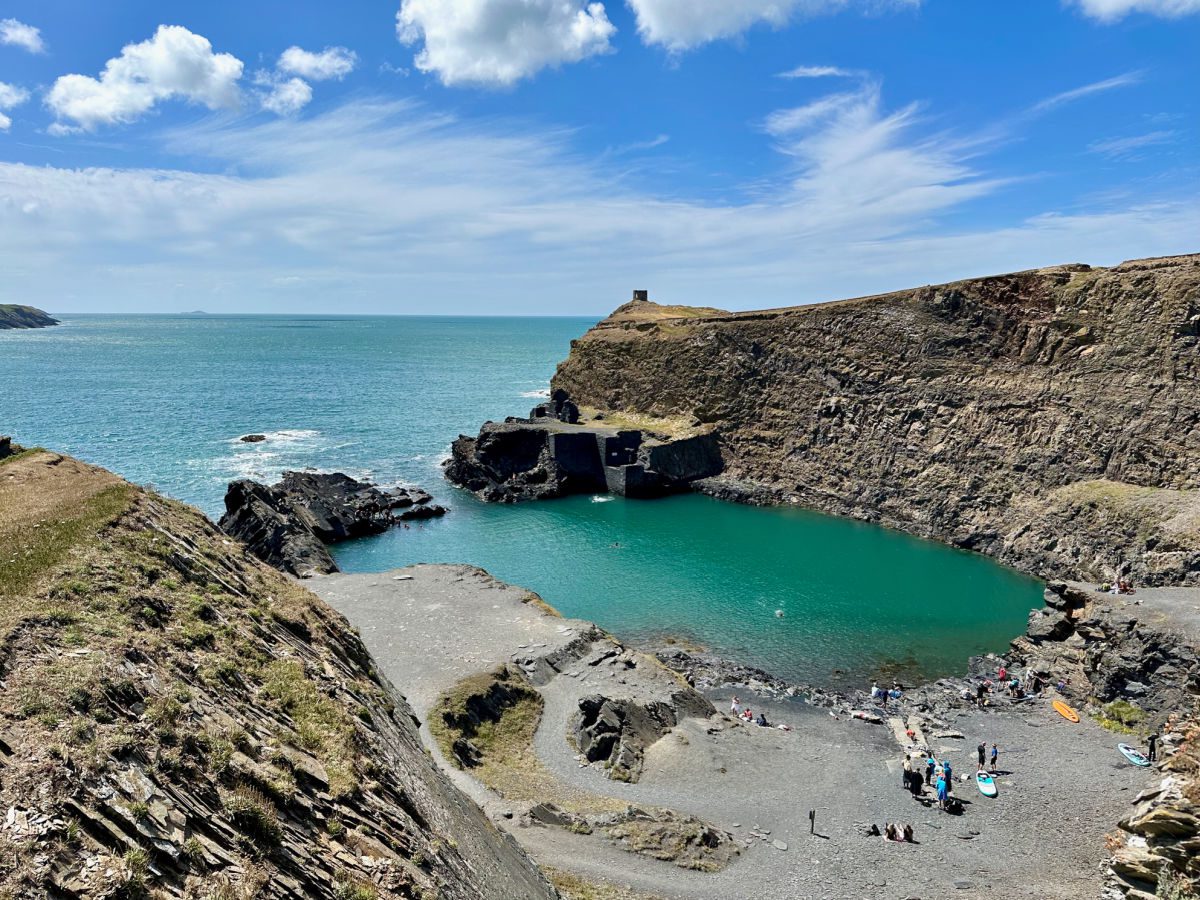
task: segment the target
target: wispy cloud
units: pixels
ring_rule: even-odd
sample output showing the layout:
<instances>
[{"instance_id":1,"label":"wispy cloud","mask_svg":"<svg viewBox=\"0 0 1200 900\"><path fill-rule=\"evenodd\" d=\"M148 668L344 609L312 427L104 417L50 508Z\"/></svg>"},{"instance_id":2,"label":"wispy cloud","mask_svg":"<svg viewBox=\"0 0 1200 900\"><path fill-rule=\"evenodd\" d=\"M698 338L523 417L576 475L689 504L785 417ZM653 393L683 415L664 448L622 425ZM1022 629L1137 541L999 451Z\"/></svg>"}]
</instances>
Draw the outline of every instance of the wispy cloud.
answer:
<instances>
[{"instance_id":1,"label":"wispy cloud","mask_svg":"<svg viewBox=\"0 0 1200 900\"><path fill-rule=\"evenodd\" d=\"M6 250L5 288L11 295L52 297L61 309L156 309L166 293L174 302L209 309L343 309L361 311L541 312L603 310L620 300L631 282L652 284L663 299L745 307L795 303L1065 260L1110 262L1123 257L1175 252L1200 229L1200 204L1192 194L1166 202L1131 202L1064 216L1043 208L988 230L949 227L947 216L1005 185L963 150L963 140L933 129L916 104L888 109L879 85L866 85L802 114L794 113L770 135L783 164L767 186L723 202L662 196L623 179L618 166L580 160L569 132L457 120L414 102L359 100L309 118L202 122L167 136L166 151L208 159L215 174L145 169L80 169L0 163L0 243Z\"/></svg>"},{"instance_id":2,"label":"wispy cloud","mask_svg":"<svg viewBox=\"0 0 1200 900\"><path fill-rule=\"evenodd\" d=\"M1089 152L1096 153L1114 159L1128 158L1136 155L1138 151L1142 150L1148 147L1170 143L1175 139L1177 132L1170 130L1161 130L1138 135L1102 140L1091 143L1088 147Z\"/></svg>"},{"instance_id":3,"label":"wispy cloud","mask_svg":"<svg viewBox=\"0 0 1200 900\"><path fill-rule=\"evenodd\" d=\"M648 151L664 145L670 141L670 136L666 134L660 134L653 138L642 141L633 142L619 146L611 152L615 154L623 154Z\"/></svg>"},{"instance_id":4,"label":"wispy cloud","mask_svg":"<svg viewBox=\"0 0 1200 900\"><path fill-rule=\"evenodd\" d=\"M1037 103L1030 109L1034 113L1042 113L1093 95L1136 84L1142 81L1145 73L1141 71L1132 71L1117 76L1085 85L1056 94Z\"/></svg>"},{"instance_id":5,"label":"wispy cloud","mask_svg":"<svg viewBox=\"0 0 1200 900\"><path fill-rule=\"evenodd\" d=\"M1178 18L1191 14L1200 13L1200 0L1066 0L1066 2L1079 6L1085 15L1107 24L1118 21L1135 12L1140 12L1164 18Z\"/></svg>"},{"instance_id":6,"label":"wispy cloud","mask_svg":"<svg viewBox=\"0 0 1200 900\"><path fill-rule=\"evenodd\" d=\"M854 70L849 70L833 66L809 65L803 65L780 73L776 77L787 79L812 79L830 77L853 77L863 73Z\"/></svg>"}]
</instances>

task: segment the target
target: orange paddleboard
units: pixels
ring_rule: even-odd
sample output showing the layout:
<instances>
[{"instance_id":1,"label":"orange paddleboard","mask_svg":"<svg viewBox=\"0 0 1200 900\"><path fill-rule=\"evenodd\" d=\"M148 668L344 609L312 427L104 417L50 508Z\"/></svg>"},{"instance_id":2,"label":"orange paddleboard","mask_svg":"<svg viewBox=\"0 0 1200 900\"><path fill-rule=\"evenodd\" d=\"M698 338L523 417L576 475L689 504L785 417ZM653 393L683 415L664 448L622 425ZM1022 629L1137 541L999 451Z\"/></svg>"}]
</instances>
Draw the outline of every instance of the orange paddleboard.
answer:
<instances>
[{"instance_id":1,"label":"orange paddleboard","mask_svg":"<svg viewBox=\"0 0 1200 900\"><path fill-rule=\"evenodd\" d=\"M1070 722L1077 723L1080 721L1079 715L1069 706L1060 700L1056 700L1052 702L1053 709Z\"/></svg>"}]
</instances>

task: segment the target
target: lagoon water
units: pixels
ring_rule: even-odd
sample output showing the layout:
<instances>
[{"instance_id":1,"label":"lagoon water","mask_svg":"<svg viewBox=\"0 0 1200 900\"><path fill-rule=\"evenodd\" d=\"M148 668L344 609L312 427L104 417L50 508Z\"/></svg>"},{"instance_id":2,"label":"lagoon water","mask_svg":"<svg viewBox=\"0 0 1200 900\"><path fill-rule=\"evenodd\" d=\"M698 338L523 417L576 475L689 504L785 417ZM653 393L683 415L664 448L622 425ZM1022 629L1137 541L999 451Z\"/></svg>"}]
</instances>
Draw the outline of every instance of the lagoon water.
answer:
<instances>
[{"instance_id":1,"label":"lagoon water","mask_svg":"<svg viewBox=\"0 0 1200 900\"><path fill-rule=\"evenodd\" d=\"M76 455L219 515L226 481L241 476L272 480L284 469L311 467L370 477L383 484L418 483L453 508L443 519L340 546L335 556L346 571L379 571L416 562L467 562L536 591L569 616L585 617L629 640L674 635L790 678L830 683L836 669L857 680L879 669L898 670L907 678L961 672L968 654L1000 649L1023 628L1028 610L1041 603L1039 583L984 558L880 528L795 509L757 509L689 495L651 502L585 497L516 506L485 505L441 480L440 467L452 439L491 418L526 414L589 319L223 316L65 316L59 329L0 332L0 433ZM236 439L246 432L268 433L268 442L250 445Z\"/></svg>"}]
</instances>

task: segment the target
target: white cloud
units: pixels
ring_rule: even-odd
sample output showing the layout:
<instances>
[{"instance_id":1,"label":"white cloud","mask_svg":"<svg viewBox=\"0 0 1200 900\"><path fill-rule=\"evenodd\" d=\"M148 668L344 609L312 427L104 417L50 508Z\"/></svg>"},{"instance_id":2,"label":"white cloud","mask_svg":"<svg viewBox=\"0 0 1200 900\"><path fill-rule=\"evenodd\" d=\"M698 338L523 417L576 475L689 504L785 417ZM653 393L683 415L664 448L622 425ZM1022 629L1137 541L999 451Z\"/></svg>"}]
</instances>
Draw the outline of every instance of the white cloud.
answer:
<instances>
[{"instance_id":1,"label":"white cloud","mask_svg":"<svg viewBox=\"0 0 1200 900\"><path fill-rule=\"evenodd\" d=\"M574 0L403 0L397 16L397 36L406 44L424 43L414 60L418 70L434 73L447 85L468 84L505 87L548 67L575 62L612 50L609 42L616 30L607 17L603 3Z\"/></svg>"},{"instance_id":2,"label":"white cloud","mask_svg":"<svg viewBox=\"0 0 1200 900\"><path fill-rule=\"evenodd\" d=\"M1066 0L1079 6L1085 14L1102 22L1109 23L1117 21L1134 12L1140 12L1165 18L1175 18L1200 12L1200 0Z\"/></svg>"},{"instance_id":3,"label":"white cloud","mask_svg":"<svg viewBox=\"0 0 1200 900\"><path fill-rule=\"evenodd\" d=\"M646 43L660 45L672 51L680 51L719 39L733 37L760 23L779 28L795 17L825 14L851 8L871 12L883 9L918 6L921 0L626 0L636 14L639 32Z\"/></svg>"},{"instance_id":4,"label":"white cloud","mask_svg":"<svg viewBox=\"0 0 1200 900\"><path fill-rule=\"evenodd\" d=\"M282 116L293 115L305 107L312 100L312 87L302 78L276 79L272 76L260 74L255 83L269 88L261 97L261 104L264 109Z\"/></svg>"},{"instance_id":5,"label":"white cloud","mask_svg":"<svg viewBox=\"0 0 1200 900\"><path fill-rule=\"evenodd\" d=\"M29 92L18 86L0 82L0 132L6 132L11 128L12 119L2 111L11 109L24 103L29 99Z\"/></svg>"},{"instance_id":6,"label":"white cloud","mask_svg":"<svg viewBox=\"0 0 1200 900\"><path fill-rule=\"evenodd\" d=\"M793 69L780 73L777 77L788 79L805 79L831 77L850 77L859 73L832 66L799 66Z\"/></svg>"},{"instance_id":7,"label":"white cloud","mask_svg":"<svg viewBox=\"0 0 1200 900\"><path fill-rule=\"evenodd\" d=\"M76 74L66 75L57 79L47 96L46 103L59 119L52 131L92 130L101 126L135 121L163 100L178 98L214 109L236 107L239 101L238 82L244 69L241 61L227 53L215 54L209 40L180 26L162 25L151 39L124 47L120 56L109 60L98 79Z\"/></svg>"},{"instance_id":8,"label":"white cloud","mask_svg":"<svg viewBox=\"0 0 1200 900\"><path fill-rule=\"evenodd\" d=\"M633 187L604 163L582 163L563 133L460 122L410 103L355 102L310 118L203 122L170 135L167 151L206 157L219 174L139 169L75 169L0 163L0 245L6 249L5 287L14 295L54 295L62 308L156 310L166 295L183 306L216 310L436 311L534 313L603 311L623 301L630 283L647 283L661 300L750 308L806 302L1066 261L1109 263L1125 258L1187 251L1200 231L1200 199L1193 190L1161 202L1148 198L1082 205L1073 216L1053 214L1033 196L1026 212L982 229L948 224L947 213L964 211L1003 184L981 168L980 148L932 130L915 106L887 109L877 86L866 86L792 120L774 136L787 168L753 191L721 202L669 197Z\"/></svg>"},{"instance_id":9,"label":"white cloud","mask_svg":"<svg viewBox=\"0 0 1200 900\"><path fill-rule=\"evenodd\" d=\"M1142 79L1143 73L1139 71L1134 71L1059 93L1037 103L1031 111L1035 113L1045 112L1065 104L1096 94L1139 83Z\"/></svg>"},{"instance_id":10,"label":"white cloud","mask_svg":"<svg viewBox=\"0 0 1200 900\"><path fill-rule=\"evenodd\" d=\"M22 104L29 99L29 92L18 86L0 82L0 110L13 108Z\"/></svg>"},{"instance_id":11,"label":"white cloud","mask_svg":"<svg viewBox=\"0 0 1200 900\"><path fill-rule=\"evenodd\" d=\"M1088 147L1089 152L1096 153L1114 159L1124 159L1136 156L1137 152L1148 147L1172 142L1176 135L1176 131L1168 130L1161 130L1138 135L1092 142Z\"/></svg>"},{"instance_id":12,"label":"white cloud","mask_svg":"<svg viewBox=\"0 0 1200 900\"><path fill-rule=\"evenodd\" d=\"M45 53L45 46L38 28L29 25L12 18L0 19L0 44L16 46L21 47L32 53Z\"/></svg>"},{"instance_id":13,"label":"white cloud","mask_svg":"<svg viewBox=\"0 0 1200 900\"><path fill-rule=\"evenodd\" d=\"M276 68L281 72L301 77L310 81L318 81L343 78L353 70L357 62L357 54L344 47L330 47L318 53L307 51L297 46L293 46L282 52Z\"/></svg>"}]
</instances>

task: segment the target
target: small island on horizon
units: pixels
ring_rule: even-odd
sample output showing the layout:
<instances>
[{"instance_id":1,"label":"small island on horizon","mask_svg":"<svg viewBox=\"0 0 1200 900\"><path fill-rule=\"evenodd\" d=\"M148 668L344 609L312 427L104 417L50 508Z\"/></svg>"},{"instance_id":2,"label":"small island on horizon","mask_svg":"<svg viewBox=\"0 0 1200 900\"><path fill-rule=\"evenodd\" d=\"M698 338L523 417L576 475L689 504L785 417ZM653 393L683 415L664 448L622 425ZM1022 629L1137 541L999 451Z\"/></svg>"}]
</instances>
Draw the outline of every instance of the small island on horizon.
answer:
<instances>
[{"instance_id":1,"label":"small island on horizon","mask_svg":"<svg viewBox=\"0 0 1200 900\"><path fill-rule=\"evenodd\" d=\"M60 322L45 312L32 306L11 304L0 304L0 330L41 328L58 325Z\"/></svg>"}]
</instances>

